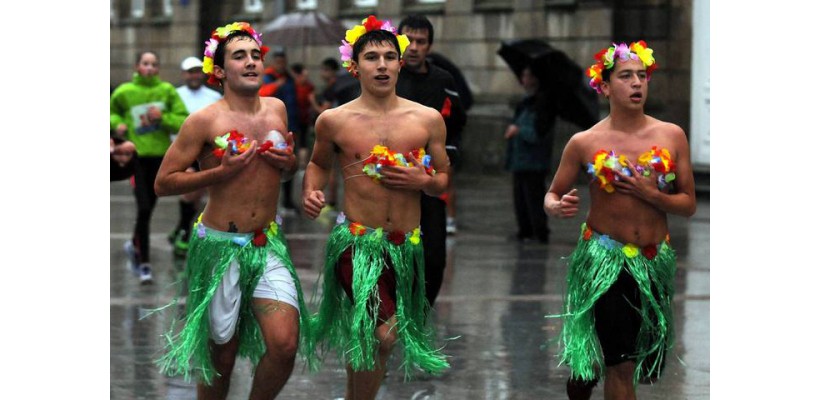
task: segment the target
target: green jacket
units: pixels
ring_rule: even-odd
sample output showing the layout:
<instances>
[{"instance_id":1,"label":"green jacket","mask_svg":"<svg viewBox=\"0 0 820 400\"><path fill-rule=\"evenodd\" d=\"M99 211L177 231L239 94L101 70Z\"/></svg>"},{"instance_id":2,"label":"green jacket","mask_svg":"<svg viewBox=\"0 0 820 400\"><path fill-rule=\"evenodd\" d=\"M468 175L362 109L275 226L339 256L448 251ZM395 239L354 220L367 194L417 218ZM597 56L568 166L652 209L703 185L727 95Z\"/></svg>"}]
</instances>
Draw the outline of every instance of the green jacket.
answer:
<instances>
[{"instance_id":1,"label":"green jacket","mask_svg":"<svg viewBox=\"0 0 820 400\"><path fill-rule=\"evenodd\" d=\"M160 157L164 155L171 143L170 136L173 132L178 132L183 122L188 115L188 111L173 85L154 76L149 78L142 77L138 73L134 73L132 80L117 87L111 95L110 100L110 127L113 132L120 123L124 123L128 126L127 139L135 144L138 156L143 157ZM147 110L152 106L158 107L162 112L161 122L157 124L149 124L146 117Z\"/></svg>"}]
</instances>

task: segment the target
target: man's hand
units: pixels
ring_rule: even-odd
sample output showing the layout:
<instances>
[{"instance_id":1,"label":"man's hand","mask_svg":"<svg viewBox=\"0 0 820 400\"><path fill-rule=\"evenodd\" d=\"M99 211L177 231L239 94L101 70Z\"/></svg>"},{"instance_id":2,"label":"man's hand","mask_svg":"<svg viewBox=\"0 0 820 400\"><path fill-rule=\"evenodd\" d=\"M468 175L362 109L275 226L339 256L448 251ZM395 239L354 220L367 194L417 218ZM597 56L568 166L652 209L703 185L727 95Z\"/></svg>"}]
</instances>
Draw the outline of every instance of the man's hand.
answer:
<instances>
[{"instance_id":1,"label":"man's hand","mask_svg":"<svg viewBox=\"0 0 820 400\"><path fill-rule=\"evenodd\" d=\"M291 172L295 169L296 163L296 158L293 152L294 144L293 133L289 131L285 138L287 147L282 149L278 149L274 147L267 149L269 150L259 153L263 160L273 167L287 172Z\"/></svg>"},{"instance_id":2,"label":"man's hand","mask_svg":"<svg viewBox=\"0 0 820 400\"><path fill-rule=\"evenodd\" d=\"M235 175L237 173L246 167L256 155L257 142L255 139L246 151L240 154L232 155L230 150L226 150L221 161L221 166L226 172L228 177Z\"/></svg>"},{"instance_id":3,"label":"man's hand","mask_svg":"<svg viewBox=\"0 0 820 400\"><path fill-rule=\"evenodd\" d=\"M162 112L158 107L152 106L148 108L147 113L147 117L150 123L155 124L161 122L162 114Z\"/></svg>"},{"instance_id":4,"label":"man's hand","mask_svg":"<svg viewBox=\"0 0 820 400\"><path fill-rule=\"evenodd\" d=\"M127 132L127 125L124 123L119 123L115 130L115 134L120 138L124 138Z\"/></svg>"},{"instance_id":5,"label":"man's hand","mask_svg":"<svg viewBox=\"0 0 820 400\"><path fill-rule=\"evenodd\" d=\"M658 173L650 168L650 175L645 177L637 172L633 164L627 159L627 167L631 173L631 177L616 170L615 172L618 178L612 182L613 187L620 193L634 196L647 201L651 202L651 198L655 195L659 193L657 186Z\"/></svg>"},{"instance_id":6,"label":"man's hand","mask_svg":"<svg viewBox=\"0 0 820 400\"><path fill-rule=\"evenodd\" d=\"M551 209L545 200L545 209L553 211L549 215L560 218L571 218L578 214L580 199L577 195L578 190L574 188L560 197L558 202L554 202Z\"/></svg>"},{"instance_id":7,"label":"man's hand","mask_svg":"<svg viewBox=\"0 0 820 400\"><path fill-rule=\"evenodd\" d=\"M411 153L406 155L407 161L413 165L412 167L392 166L383 166L381 170L382 177L381 181L383 185L391 189L408 190L423 190L429 183L432 177L428 175L422 163L418 160Z\"/></svg>"},{"instance_id":8,"label":"man's hand","mask_svg":"<svg viewBox=\"0 0 820 400\"><path fill-rule=\"evenodd\" d=\"M510 124L507 128L504 134L504 139L509 139L517 135L519 131L519 127L518 126L514 124Z\"/></svg>"},{"instance_id":9,"label":"man's hand","mask_svg":"<svg viewBox=\"0 0 820 400\"><path fill-rule=\"evenodd\" d=\"M303 208L306 215L311 219L316 219L325 205L325 197L323 191L319 190L314 190L308 192L303 195Z\"/></svg>"}]
</instances>

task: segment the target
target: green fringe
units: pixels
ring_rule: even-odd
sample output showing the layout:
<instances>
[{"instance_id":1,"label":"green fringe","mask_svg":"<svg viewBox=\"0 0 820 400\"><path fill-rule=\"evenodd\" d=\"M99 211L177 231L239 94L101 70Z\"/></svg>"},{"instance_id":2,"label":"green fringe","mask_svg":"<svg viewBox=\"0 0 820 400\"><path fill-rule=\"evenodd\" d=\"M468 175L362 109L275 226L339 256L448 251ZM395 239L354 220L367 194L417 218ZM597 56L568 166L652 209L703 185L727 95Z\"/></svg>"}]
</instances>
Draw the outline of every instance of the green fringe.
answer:
<instances>
[{"instance_id":1,"label":"green fringe","mask_svg":"<svg viewBox=\"0 0 820 400\"><path fill-rule=\"evenodd\" d=\"M589 240L584 240L583 233L587 225L583 224L577 247L570 255L563 315L550 317L563 317L563 328L558 343L562 347L559 365L565 363L570 366L572 379L592 380L597 378L605 366L603 356L595 329L594 306L599 297L616 281L623 267L635 279L641 295L640 314L642 321L637 340L636 366L634 380L635 384L644 379L660 377L663 362L667 354L674 346L674 332L672 310L676 257L673 249L665 242L660 245L656 257L650 261L642 253L629 259L621 249L623 245L614 241L609 242L615 246L609 247L599 239L602 235L596 234Z\"/></svg>"},{"instance_id":2,"label":"green fringe","mask_svg":"<svg viewBox=\"0 0 820 400\"><path fill-rule=\"evenodd\" d=\"M276 229L276 234L266 229L267 243L264 247L256 247L249 241L243 246L237 245L230 240L211 234L199 239L196 233L192 234L187 262L188 294L185 316L172 322L170 330L164 335L166 352L157 362L161 372L168 375L182 375L187 382L194 378L209 385L218 374L212 362L209 346L210 331L208 311L209 304L231 262L238 259L240 270L241 307L236 332L240 340L238 356L247 357L255 367L266 350L262 334L252 308L253 292L266 267L266 260L269 253L273 253L283 262L293 278L296 287L300 311L300 326L299 353L311 369L318 369L318 359L311 343L306 340L310 337L310 315L303 298L301 285L290 257L282 229Z\"/></svg>"},{"instance_id":3,"label":"green fringe","mask_svg":"<svg viewBox=\"0 0 820 400\"><path fill-rule=\"evenodd\" d=\"M364 235L354 236L348 228L349 221L335 226L328 239L322 287L322 296L318 313L313 316L311 322L311 340L322 357L331 350L335 351L341 363L350 365L355 371L372 370L376 368L376 356L379 343L375 335L379 305L377 281L386 265L384 254L390 257L396 276L396 335L403 348L403 368L407 379L415 368L433 374L439 374L450 366L439 349L433 349L435 333L426 323L430 308L424 292L424 281L423 248L420 243L412 244L407 233L405 244L395 245L387 240L381 229L368 229ZM336 278L336 264L342 252L353 246L353 303L349 299Z\"/></svg>"}]
</instances>

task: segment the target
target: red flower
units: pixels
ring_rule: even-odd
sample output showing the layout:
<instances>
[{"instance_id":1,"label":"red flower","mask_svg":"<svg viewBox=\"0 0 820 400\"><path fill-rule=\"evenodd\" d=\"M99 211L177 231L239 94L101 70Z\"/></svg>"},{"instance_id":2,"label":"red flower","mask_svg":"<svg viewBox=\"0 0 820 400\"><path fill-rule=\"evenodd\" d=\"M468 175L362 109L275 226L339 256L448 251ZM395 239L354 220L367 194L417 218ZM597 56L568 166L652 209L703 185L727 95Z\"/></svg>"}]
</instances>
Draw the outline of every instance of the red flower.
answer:
<instances>
[{"instance_id":1,"label":"red flower","mask_svg":"<svg viewBox=\"0 0 820 400\"><path fill-rule=\"evenodd\" d=\"M449 97L446 97L443 105L441 111L441 115L445 118L449 117L451 114L451 104L452 104Z\"/></svg>"},{"instance_id":2,"label":"red flower","mask_svg":"<svg viewBox=\"0 0 820 400\"><path fill-rule=\"evenodd\" d=\"M267 238L263 230L259 229L254 232L254 236L252 242L255 246L260 247L264 246L267 242Z\"/></svg>"},{"instance_id":3,"label":"red flower","mask_svg":"<svg viewBox=\"0 0 820 400\"><path fill-rule=\"evenodd\" d=\"M358 223L354 222L350 223L349 227L348 227L352 235L356 236L360 236L364 234L366 230L365 227Z\"/></svg>"},{"instance_id":4,"label":"red flower","mask_svg":"<svg viewBox=\"0 0 820 400\"><path fill-rule=\"evenodd\" d=\"M589 241L592 236L592 231L590 228L586 227L583 233L583 239Z\"/></svg>"},{"instance_id":5,"label":"red flower","mask_svg":"<svg viewBox=\"0 0 820 400\"><path fill-rule=\"evenodd\" d=\"M397 245L402 245L405 241L405 234L403 231L399 230L396 230L389 232L387 239L391 242Z\"/></svg>"},{"instance_id":6,"label":"red flower","mask_svg":"<svg viewBox=\"0 0 820 400\"><path fill-rule=\"evenodd\" d=\"M647 245L642 248L642 253L647 259L651 260L655 258L657 254L657 247L654 245Z\"/></svg>"},{"instance_id":7,"label":"red flower","mask_svg":"<svg viewBox=\"0 0 820 400\"><path fill-rule=\"evenodd\" d=\"M374 30L382 29L381 28L383 22L378 20L375 16L371 15L370 15L364 23L363 25L365 28L367 32Z\"/></svg>"},{"instance_id":8,"label":"red flower","mask_svg":"<svg viewBox=\"0 0 820 400\"><path fill-rule=\"evenodd\" d=\"M268 140L266 140L259 148L259 152L264 152L268 150L273 147L273 145L272 141Z\"/></svg>"},{"instance_id":9,"label":"red flower","mask_svg":"<svg viewBox=\"0 0 820 400\"><path fill-rule=\"evenodd\" d=\"M215 148L212 153L213 153L216 158L220 159L224 156L225 150L220 148Z\"/></svg>"},{"instance_id":10,"label":"red flower","mask_svg":"<svg viewBox=\"0 0 820 400\"><path fill-rule=\"evenodd\" d=\"M236 130L234 129L229 132L229 136L228 141L233 141L240 142L241 140L244 136Z\"/></svg>"}]
</instances>

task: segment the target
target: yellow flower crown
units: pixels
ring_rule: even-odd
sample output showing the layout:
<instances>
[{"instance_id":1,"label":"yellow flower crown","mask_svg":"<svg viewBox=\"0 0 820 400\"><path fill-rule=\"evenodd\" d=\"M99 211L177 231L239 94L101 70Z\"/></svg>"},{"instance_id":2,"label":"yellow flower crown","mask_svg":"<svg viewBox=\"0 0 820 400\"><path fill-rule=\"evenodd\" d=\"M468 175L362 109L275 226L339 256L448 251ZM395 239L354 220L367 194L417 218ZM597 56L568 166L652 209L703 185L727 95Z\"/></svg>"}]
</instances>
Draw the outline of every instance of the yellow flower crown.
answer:
<instances>
[{"instance_id":1,"label":"yellow flower crown","mask_svg":"<svg viewBox=\"0 0 820 400\"><path fill-rule=\"evenodd\" d=\"M397 29L393 26L389 20L379 21L375 16L371 15L362 20L362 25L357 25L346 31L345 39L342 42L342 46L338 47L341 54L342 66L351 72L351 62L353 49L353 45L361 36L367 32L379 29L388 31L394 34L398 40L400 56L404 54L405 50L409 44L409 40L406 35L397 34Z\"/></svg>"}]
</instances>

